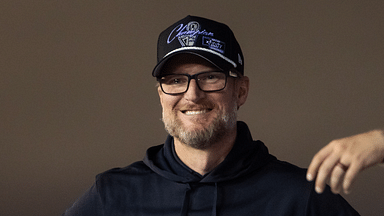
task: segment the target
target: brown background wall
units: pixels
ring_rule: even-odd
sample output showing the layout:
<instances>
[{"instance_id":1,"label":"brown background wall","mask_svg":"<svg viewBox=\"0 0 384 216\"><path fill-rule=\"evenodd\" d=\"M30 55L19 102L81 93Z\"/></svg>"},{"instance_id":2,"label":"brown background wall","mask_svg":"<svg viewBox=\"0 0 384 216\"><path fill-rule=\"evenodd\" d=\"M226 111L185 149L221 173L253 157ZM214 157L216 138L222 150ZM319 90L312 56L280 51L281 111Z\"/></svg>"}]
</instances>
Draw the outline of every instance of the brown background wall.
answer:
<instances>
[{"instance_id":1,"label":"brown background wall","mask_svg":"<svg viewBox=\"0 0 384 216\"><path fill-rule=\"evenodd\" d=\"M49 1L2 1L0 4L0 211L1 215L15 216L24 215L59 215L92 184L96 174L114 167L121 167L143 158L145 150L150 146L163 143L166 135L159 120L161 113L154 80L150 75L156 60L156 45L158 33L171 24L189 14L207 17L226 23L232 28L242 46L245 57L245 73L251 78L251 92L247 102L240 112L240 118L249 124L254 138L264 141L275 156L306 168L314 153L333 139L346 136L384 126L384 42L384 1L379 0L361 1L356 0L346 1L253 1L182 1L178 0L160 1L90 1L59 0ZM358 179L353 194L344 197L363 215L381 215L384 211L384 168L376 167L363 173Z\"/></svg>"}]
</instances>

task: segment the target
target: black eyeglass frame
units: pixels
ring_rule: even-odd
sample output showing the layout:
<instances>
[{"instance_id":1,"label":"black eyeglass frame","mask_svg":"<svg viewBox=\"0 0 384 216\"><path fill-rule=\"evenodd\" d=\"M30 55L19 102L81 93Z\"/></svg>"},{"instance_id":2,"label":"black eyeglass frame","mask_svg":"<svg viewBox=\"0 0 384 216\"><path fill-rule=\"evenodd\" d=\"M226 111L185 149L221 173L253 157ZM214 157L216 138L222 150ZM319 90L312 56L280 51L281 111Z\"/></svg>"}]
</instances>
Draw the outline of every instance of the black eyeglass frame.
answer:
<instances>
[{"instance_id":1,"label":"black eyeglass frame","mask_svg":"<svg viewBox=\"0 0 384 216\"><path fill-rule=\"evenodd\" d=\"M163 92L164 93L170 95L178 95L183 94L188 91L190 85L190 81L193 79L195 79L198 89L204 92L215 92L223 90L226 87L227 83L227 79L228 77L237 78L239 77L238 73L235 72L231 70L227 70L229 71L215 71L201 72L193 75L185 74L176 74L179 75L184 75L188 77L188 82L186 90L182 92L178 93L169 93L165 92L162 86L161 81L162 78L168 75L175 75L173 74L168 74L160 76L157 77L157 81L159 82L160 87ZM220 72L225 74L225 82L224 86L220 89L214 90L203 90L199 85L197 78L198 75L206 73L210 73L211 72Z\"/></svg>"}]
</instances>

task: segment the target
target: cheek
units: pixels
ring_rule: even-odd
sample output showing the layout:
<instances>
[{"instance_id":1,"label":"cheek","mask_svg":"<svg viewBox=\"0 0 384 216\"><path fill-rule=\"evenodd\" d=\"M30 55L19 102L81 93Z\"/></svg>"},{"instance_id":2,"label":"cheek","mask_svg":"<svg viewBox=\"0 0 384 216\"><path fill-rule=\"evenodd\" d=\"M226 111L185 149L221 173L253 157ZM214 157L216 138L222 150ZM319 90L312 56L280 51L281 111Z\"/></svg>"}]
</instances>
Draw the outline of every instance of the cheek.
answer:
<instances>
[{"instance_id":1,"label":"cheek","mask_svg":"<svg viewBox=\"0 0 384 216\"><path fill-rule=\"evenodd\" d=\"M168 112L172 110L175 105L176 105L178 100L175 97L163 94L161 95L160 96L160 101L163 111Z\"/></svg>"},{"instance_id":2,"label":"cheek","mask_svg":"<svg viewBox=\"0 0 384 216\"><path fill-rule=\"evenodd\" d=\"M237 99L235 95L231 94L230 94L224 98L221 99L219 105L220 109L226 113L231 112L235 109L234 108L235 106L237 110Z\"/></svg>"}]
</instances>

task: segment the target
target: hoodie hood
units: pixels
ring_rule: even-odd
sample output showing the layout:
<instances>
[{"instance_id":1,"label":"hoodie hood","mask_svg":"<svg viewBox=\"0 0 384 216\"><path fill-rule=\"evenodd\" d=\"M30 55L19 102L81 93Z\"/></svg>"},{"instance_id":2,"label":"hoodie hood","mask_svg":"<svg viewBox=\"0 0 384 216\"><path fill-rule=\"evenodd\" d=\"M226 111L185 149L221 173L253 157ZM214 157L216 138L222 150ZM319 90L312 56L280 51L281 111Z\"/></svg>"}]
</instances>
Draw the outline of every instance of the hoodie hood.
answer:
<instances>
[{"instance_id":1,"label":"hoodie hood","mask_svg":"<svg viewBox=\"0 0 384 216\"><path fill-rule=\"evenodd\" d=\"M239 121L237 124L237 137L234 146L223 162L218 165L213 171L203 176L197 173L185 165L177 156L174 149L174 137L168 136L165 143L162 145L152 147L148 149L143 162L153 171L159 175L169 180L180 183L217 183L234 179L252 172L266 165L272 160L277 160L274 156L270 155L266 146L260 141L253 141L253 140L248 127L244 122Z\"/></svg>"}]
</instances>

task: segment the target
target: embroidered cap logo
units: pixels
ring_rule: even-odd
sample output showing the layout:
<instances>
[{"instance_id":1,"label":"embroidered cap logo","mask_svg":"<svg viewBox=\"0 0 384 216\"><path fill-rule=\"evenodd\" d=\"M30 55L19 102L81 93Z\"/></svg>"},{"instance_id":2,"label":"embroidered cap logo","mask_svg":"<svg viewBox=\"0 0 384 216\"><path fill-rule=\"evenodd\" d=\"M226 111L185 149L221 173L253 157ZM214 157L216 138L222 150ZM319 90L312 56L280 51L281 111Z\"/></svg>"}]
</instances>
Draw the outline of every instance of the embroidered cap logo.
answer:
<instances>
[{"instance_id":1,"label":"embroidered cap logo","mask_svg":"<svg viewBox=\"0 0 384 216\"><path fill-rule=\"evenodd\" d=\"M187 26L187 31L190 32L194 32L193 34L187 35L182 35L178 37L179 42L180 42L183 47L186 46L194 46L196 40L196 36L197 37L195 33L196 33L200 30L200 26L198 22L192 21L193 22L189 22Z\"/></svg>"},{"instance_id":2,"label":"embroidered cap logo","mask_svg":"<svg viewBox=\"0 0 384 216\"><path fill-rule=\"evenodd\" d=\"M191 21L186 25L181 24L175 27L170 33L168 37L167 42L169 44L176 38L177 38L182 46L182 47L189 46L194 46L198 35L214 36L212 35L215 35L211 32L207 32L206 30L200 31L200 25L199 23L195 21Z\"/></svg>"}]
</instances>

